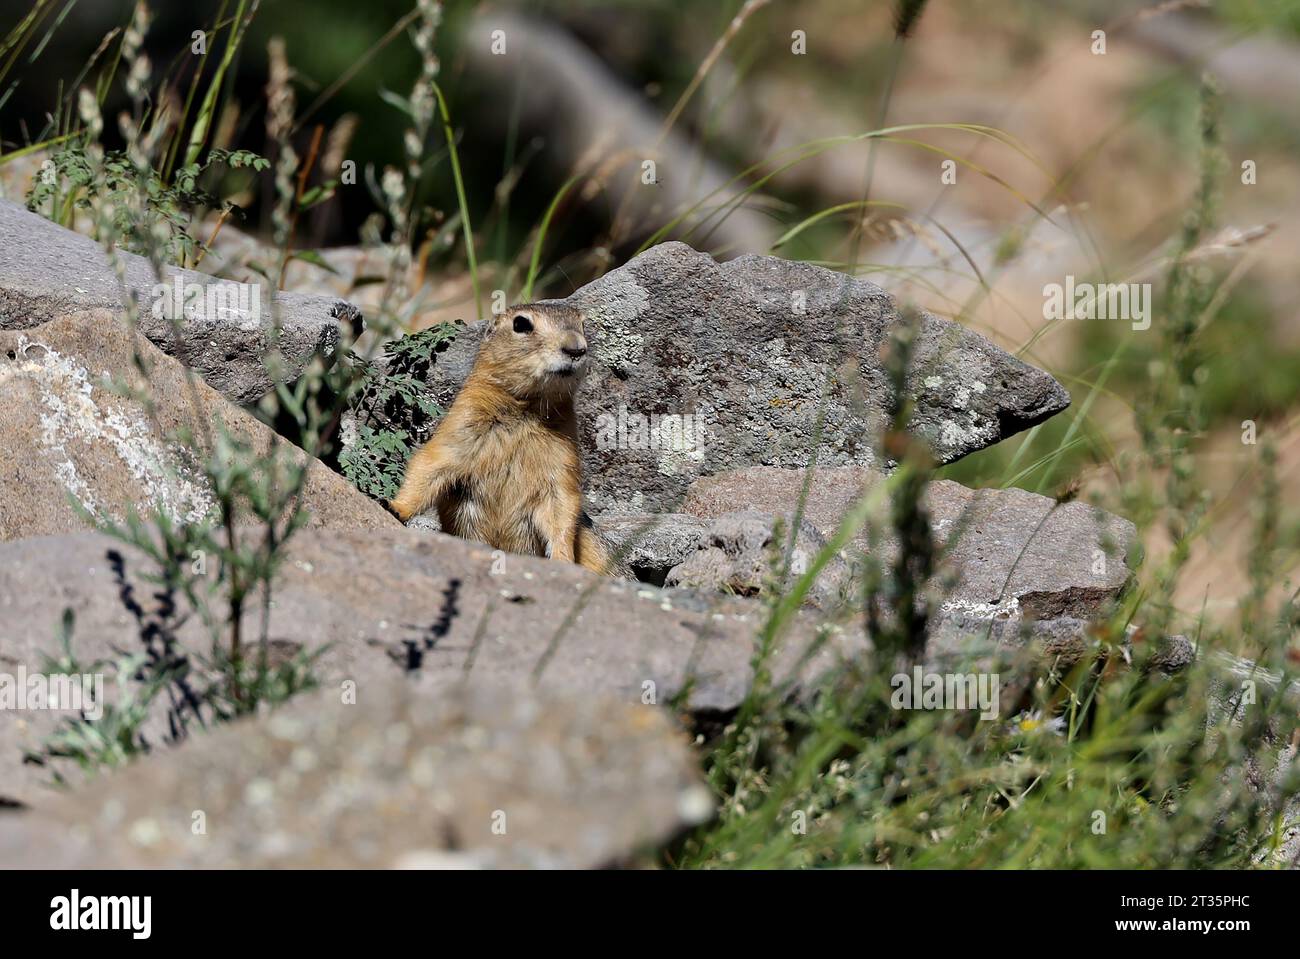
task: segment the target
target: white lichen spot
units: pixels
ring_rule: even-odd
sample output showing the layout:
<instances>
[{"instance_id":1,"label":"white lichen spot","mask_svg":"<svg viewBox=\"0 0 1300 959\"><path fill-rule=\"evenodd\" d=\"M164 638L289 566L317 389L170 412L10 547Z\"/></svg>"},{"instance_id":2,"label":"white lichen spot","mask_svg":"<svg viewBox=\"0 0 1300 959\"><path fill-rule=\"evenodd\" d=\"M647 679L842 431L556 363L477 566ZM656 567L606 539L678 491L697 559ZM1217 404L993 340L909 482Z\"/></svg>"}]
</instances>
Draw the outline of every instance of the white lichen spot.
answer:
<instances>
[{"instance_id":1,"label":"white lichen spot","mask_svg":"<svg viewBox=\"0 0 1300 959\"><path fill-rule=\"evenodd\" d=\"M649 512L644 505L644 494L639 490L634 491L631 495L625 498L603 495L593 490L588 496L589 505L588 509L593 514L602 512L617 513L640 513Z\"/></svg>"},{"instance_id":2,"label":"white lichen spot","mask_svg":"<svg viewBox=\"0 0 1300 959\"><path fill-rule=\"evenodd\" d=\"M930 376L925 379L924 383L927 388L936 389L942 387L943 383L942 377L936 376Z\"/></svg>"},{"instance_id":3,"label":"white lichen spot","mask_svg":"<svg viewBox=\"0 0 1300 959\"><path fill-rule=\"evenodd\" d=\"M483 868L471 854L433 849L417 849L402 853L392 862L392 868L398 870L475 870Z\"/></svg>"},{"instance_id":4,"label":"white lichen spot","mask_svg":"<svg viewBox=\"0 0 1300 959\"><path fill-rule=\"evenodd\" d=\"M612 369L628 371L640 361L644 339L637 331L639 318L649 304L649 295L629 271L614 271L602 281L599 292L599 303L586 308L588 319L602 327L601 334L596 340L596 353L602 362Z\"/></svg>"},{"instance_id":5,"label":"white lichen spot","mask_svg":"<svg viewBox=\"0 0 1300 959\"><path fill-rule=\"evenodd\" d=\"M340 443L343 449L349 449L357 442L359 430L355 417L348 415L344 415L340 421L340 432L339 430Z\"/></svg>"},{"instance_id":6,"label":"white lichen spot","mask_svg":"<svg viewBox=\"0 0 1300 959\"><path fill-rule=\"evenodd\" d=\"M966 436L966 431L962 425L950 420L946 420L941 424L939 441L942 448L949 451L960 446Z\"/></svg>"},{"instance_id":7,"label":"white lichen spot","mask_svg":"<svg viewBox=\"0 0 1300 959\"><path fill-rule=\"evenodd\" d=\"M300 746L293 750L290 758L292 767L300 773L307 773L312 771L318 766L318 756L311 748Z\"/></svg>"},{"instance_id":8,"label":"white lichen spot","mask_svg":"<svg viewBox=\"0 0 1300 959\"><path fill-rule=\"evenodd\" d=\"M963 600L948 600L941 605L941 611L951 613L960 613L971 618L988 620L999 619L1019 620L1021 616L1018 598L1014 596L993 603L979 603Z\"/></svg>"},{"instance_id":9,"label":"white lichen spot","mask_svg":"<svg viewBox=\"0 0 1300 959\"><path fill-rule=\"evenodd\" d=\"M775 337L766 344L765 354L766 362L769 367L789 368L792 364L788 354L785 339L781 337Z\"/></svg>"},{"instance_id":10,"label":"white lichen spot","mask_svg":"<svg viewBox=\"0 0 1300 959\"><path fill-rule=\"evenodd\" d=\"M273 715L269 722L269 732L274 738L285 741L296 742L303 739L308 730L307 724L301 720L281 713Z\"/></svg>"},{"instance_id":11,"label":"white lichen spot","mask_svg":"<svg viewBox=\"0 0 1300 959\"><path fill-rule=\"evenodd\" d=\"M663 476L693 475L697 466L705 461L704 427L703 414L689 414L683 416L662 418L658 426L657 472Z\"/></svg>"},{"instance_id":12,"label":"white lichen spot","mask_svg":"<svg viewBox=\"0 0 1300 959\"><path fill-rule=\"evenodd\" d=\"M601 338L597 352L601 360L612 369L627 371L635 367L641 360L644 339L641 335L621 327L615 327L610 330L610 335Z\"/></svg>"}]
</instances>

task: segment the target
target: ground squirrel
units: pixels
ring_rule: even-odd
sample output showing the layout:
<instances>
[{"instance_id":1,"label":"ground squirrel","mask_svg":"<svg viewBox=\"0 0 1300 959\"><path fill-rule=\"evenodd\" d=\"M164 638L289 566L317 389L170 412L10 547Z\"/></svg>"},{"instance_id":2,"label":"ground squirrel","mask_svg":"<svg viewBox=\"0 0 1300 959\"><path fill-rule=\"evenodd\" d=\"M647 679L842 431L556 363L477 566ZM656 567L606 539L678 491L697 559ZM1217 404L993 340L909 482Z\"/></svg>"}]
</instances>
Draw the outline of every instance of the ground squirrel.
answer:
<instances>
[{"instance_id":1,"label":"ground squirrel","mask_svg":"<svg viewBox=\"0 0 1300 959\"><path fill-rule=\"evenodd\" d=\"M587 346L580 311L560 304L526 304L511 308L491 320L468 378L434 435L408 462L402 487L388 507L403 522L435 505L443 531L511 552L538 555L575 563L609 576L618 572L611 550L596 533L583 508L574 396L586 364Z\"/></svg>"}]
</instances>

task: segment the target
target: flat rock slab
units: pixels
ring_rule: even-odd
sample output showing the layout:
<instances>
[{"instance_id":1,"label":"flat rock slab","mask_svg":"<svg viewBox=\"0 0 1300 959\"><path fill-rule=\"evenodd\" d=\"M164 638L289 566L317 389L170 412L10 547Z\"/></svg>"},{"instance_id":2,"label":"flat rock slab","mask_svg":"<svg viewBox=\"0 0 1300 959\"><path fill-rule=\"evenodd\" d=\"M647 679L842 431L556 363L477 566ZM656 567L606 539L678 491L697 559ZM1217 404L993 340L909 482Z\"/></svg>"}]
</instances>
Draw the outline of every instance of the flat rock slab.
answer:
<instances>
[{"instance_id":1,"label":"flat rock slab","mask_svg":"<svg viewBox=\"0 0 1300 959\"><path fill-rule=\"evenodd\" d=\"M896 401L879 357L890 328L900 320L894 300L874 284L804 263L751 254L722 264L678 241L656 246L561 301L587 313L593 363L579 395L579 419L591 509L604 512L666 512L675 510L695 477L752 465L804 467L816 451L819 464L891 467L878 459L874 444ZM924 313L906 391L915 404L913 426L944 463L986 447L1067 408L1070 396L1054 379L957 324ZM430 377L448 404L471 366L478 338L467 332L442 356ZM698 416L698 420L654 422L651 415ZM648 427L649 448L637 438L637 417ZM819 402L825 392L824 429L817 433Z\"/></svg>"},{"instance_id":2,"label":"flat rock slab","mask_svg":"<svg viewBox=\"0 0 1300 959\"><path fill-rule=\"evenodd\" d=\"M1080 501L1058 503L1053 499L1015 488L972 490L949 480L932 483L925 496L934 530L945 541L947 562L960 572L957 584L943 608L947 611L992 618L1017 616L1038 621L1070 616L1087 619L1102 611L1106 603L1119 594L1132 577L1125 558L1136 537L1133 523Z\"/></svg>"},{"instance_id":3,"label":"flat rock slab","mask_svg":"<svg viewBox=\"0 0 1300 959\"><path fill-rule=\"evenodd\" d=\"M1135 527L1128 521L1081 502L1061 502L1016 488L971 490L953 481L930 482L924 497L937 543L943 544L949 568L957 573L954 583L943 593L942 613L962 616L963 620L1090 618L1124 587L1131 576L1125 558L1135 536ZM702 518L714 518L731 512L739 502L763 512L793 516L803 489L805 472L769 467L752 467L695 480L684 499L683 512ZM853 467L817 468L805 505L804 520L829 539L843 518L884 477L872 470ZM870 547L863 531L853 544L864 551ZM886 541L886 552L895 547Z\"/></svg>"},{"instance_id":4,"label":"flat rock slab","mask_svg":"<svg viewBox=\"0 0 1300 959\"><path fill-rule=\"evenodd\" d=\"M222 428L262 453L278 447L287 462L302 462L306 454L227 400L108 312L91 312L57 320L24 331L0 331L0 509L0 540L85 530L89 525L77 506L101 520L123 521L131 508L143 516L161 512L178 522L193 522L211 514L216 504L198 467ZM312 461L302 497L312 523L369 528L399 526L394 518L323 464ZM151 402L153 411L116 387L127 384ZM141 376L133 361L136 350L146 363L147 377Z\"/></svg>"},{"instance_id":5,"label":"flat rock slab","mask_svg":"<svg viewBox=\"0 0 1300 959\"><path fill-rule=\"evenodd\" d=\"M534 682L563 694L610 699L634 706L675 704L694 711L728 711L736 708L750 689L755 643L766 613L762 604L723 595L701 595L597 577L574 564L496 553L484 546L435 533L398 529L301 531L293 537L274 592L269 631L273 656L325 649L314 671L323 687L338 690L353 682L361 700L403 677L434 701L464 681L494 685ZM152 636L171 634L197 671L212 645L208 634L180 597L168 597L145 577L157 571L144 556L99 533L20 540L0 547L0 672L41 670L59 650L59 626L65 607L75 613L72 653L83 663L141 653ZM38 750L67 713L0 710L0 797L35 804L47 793L52 769L23 761L24 754ZM772 668L777 680L808 683L866 649L859 629L840 631L796 674L798 657L813 639L813 625L801 615L781 643ZM151 745L162 747L168 740L167 716L156 715L146 731ZM257 636L257 603L250 603L245 636ZM111 669L104 682L110 702L117 694ZM125 596L139 605L138 613L127 608ZM168 612L173 598L183 614Z\"/></svg>"},{"instance_id":6,"label":"flat rock slab","mask_svg":"<svg viewBox=\"0 0 1300 959\"><path fill-rule=\"evenodd\" d=\"M524 688L490 690L465 688L430 698L399 678L361 690L355 704L345 704L336 690L319 690L258 719L247 719L204 733L173 752L148 757L96 781L91 788L53 799L40 810L0 815L0 868L586 868L620 863L710 816L714 805L685 737L665 710L597 697L565 698ZM196 813L201 813L204 831L195 835Z\"/></svg>"},{"instance_id":7,"label":"flat rock slab","mask_svg":"<svg viewBox=\"0 0 1300 959\"><path fill-rule=\"evenodd\" d=\"M265 363L273 323L279 322L278 348L284 362L286 379L295 379L315 356L330 357L340 342L341 324L353 333L360 333L362 318L354 306L339 298L293 293L271 293L265 282L247 285L250 297L245 305L231 300L224 309L203 310L201 315L178 315L182 335L177 336L171 320L154 312L156 286L195 285L207 292L226 282L196 271L164 266L161 280L148 259L118 249L117 255L125 271L125 287L139 306L141 331L155 344L201 374L207 383L238 404L253 403L275 385ZM106 310L124 317L123 287L107 253L95 240L63 228L17 204L0 199L0 330L28 329L79 311ZM107 326L112 320L103 315L98 321Z\"/></svg>"}]
</instances>

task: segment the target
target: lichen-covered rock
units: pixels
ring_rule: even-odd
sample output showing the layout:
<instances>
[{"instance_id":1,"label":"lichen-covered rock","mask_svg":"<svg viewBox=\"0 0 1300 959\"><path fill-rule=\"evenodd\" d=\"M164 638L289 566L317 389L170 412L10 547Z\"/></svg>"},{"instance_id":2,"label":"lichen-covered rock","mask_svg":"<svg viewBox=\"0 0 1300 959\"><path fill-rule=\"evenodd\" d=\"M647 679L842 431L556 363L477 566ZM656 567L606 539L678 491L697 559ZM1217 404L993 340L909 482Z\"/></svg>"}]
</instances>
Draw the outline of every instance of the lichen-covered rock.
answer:
<instances>
[{"instance_id":1,"label":"lichen-covered rock","mask_svg":"<svg viewBox=\"0 0 1300 959\"><path fill-rule=\"evenodd\" d=\"M664 710L595 696L562 697L521 687L494 689L461 688L430 698L399 678L361 690L353 703L333 688L306 695L268 715L213 729L169 754L147 757L95 783L94 788L52 798L38 810L0 816L0 868L585 868L621 863L712 815L713 801L685 739Z\"/></svg>"},{"instance_id":2,"label":"lichen-covered rock","mask_svg":"<svg viewBox=\"0 0 1300 959\"><path fill-rule=\"evenodd\" d=\"M182 366L108 313L84 313L23 331L0 331L0 521L0 541L87 529L82 510L99 520L123 521L131 509L144 516L162 512L175 522L195 522L212 514L216 504L196 459L212 449L222 428L262 453L279 448L286 462L301 462L306 454L185 371ZM369 528L399 525L392 516L322 464L311 462L302 500L312 523ZM147 365L147 377L141 375L133 362L136 349ZM147 399L147 403L121 389L123 385Z\"/></svg>"},{"instance_id":3,"label":"lichen-covered rock","mask_svg":"<svg viewBox=\"0 0 1300 959\"><path fill-rule=\"evenodd\" d=\"M266 283L237 285L197 271L164 267L161 280L147 259L118 249L127 291L139 306L140 330L156 345L200 373L208 384L236 403L253 403L274 386L266 361L273 326L280 326L275 341L287 381L296 378L315 357L331 358L344 331L350 336L361 332L362 318L354 306L339 298L292 293L271 293ZM109 336L114 315L125 315L122 285L106 251L93 239L63 228L17 204L0 199L0 330L28 329L77 312L91 311ZM168 294L154 296L158 286L181 291L182 308L167 316ZM203 308L184 308L184 303L201 303Z\"/></svg>"},{"instance_id":4,"label":"lichen-covered rock","mask_svg":"<svg viewBox=\"0 0 1300 959\"><path fill-rule=\"evenodd\" d=\"M946 561L959 577L943 608L948 611L990 617L1019 617L1042 620L1060 617L1092 618L1120 593L1132 577L1126 559L1137 532L1131 522L1080 501L1063 502L1015 488L972 490L951 481L939 481L929 485L925 499L936 535L944 541Z\"/></svg>"},{"instance_id":5,"label":"lichen-covered rock","mask_svg":"<svg viewBox=\"0 0 1300 959\"><path fill-rule=\"evenodd\" d=\"M1016 488L973 490L947 480L929 483L923 498L947 566L940 610L946 615L988 619L1089 619L1120 592L1132 576L1125 560L1136 533L1132 523L1079 501L1063 503ZM707 519L730 513L736 503L749 503L752 509L793 517L804 487L804 470L752 467L697 479L684 498L683 511ZM828 539L833 536L848 511L884 478L871 470L853 467L817 468L805 504L804 519ZM874 517L885 537L880 547L887 558L898 547L889 539L887 517L883 509ZM866 531L860 531L853 543L860 550L870 549Z\"/></svg>"},{"instance_id":6,"label":"lichen-covered rock","mask_svg":"<svg viewBox=\"0 0 1300 959\"><path fill-rule=\"evenodd\" d=\"M587 313L592 356L591 370L579 394L579 420L591 509L606 512L672 512L695 477L758 464L802 468L816 455L822 465L892 466L878 461L874 443L896 404L879 354L899 316L894 300L874 284L808 264L752 254L722 264L680 242L654 247L563 300ZM913 427L944 463L988 446L1067 408L1069 395L1051 376L1024 363L961 325L924 314L905 391L914 403ZM450 403L472 363L477 337L467 332L443 355L432 375L443 401Z\"/></svg>"}]
</instances>

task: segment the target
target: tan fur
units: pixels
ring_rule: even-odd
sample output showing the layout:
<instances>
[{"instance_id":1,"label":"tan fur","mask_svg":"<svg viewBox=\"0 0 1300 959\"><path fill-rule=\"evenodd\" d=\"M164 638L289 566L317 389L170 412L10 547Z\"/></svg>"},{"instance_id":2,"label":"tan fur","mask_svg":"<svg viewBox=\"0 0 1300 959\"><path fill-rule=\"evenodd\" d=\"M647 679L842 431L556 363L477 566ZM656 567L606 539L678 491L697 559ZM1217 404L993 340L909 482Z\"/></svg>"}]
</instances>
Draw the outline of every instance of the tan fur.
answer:
<instances>
[{"instance_id":1,"label":"tan fur","mask_svg":"<svg viewBox=\"0 0 1300 959\"><path fill-rule=\"evenodd\" d=\"M408 462L402 488L388 506L403 522L435 506L444 532L511 552L547 556L612 576L617 567L609 549L594 532L583 512L574 395L587 361L582 314L567 306L533 304L513 307L494 319L484 338L471 373L432 438ZM530 332L515 332L516 316L532 324Z\"/></svg>"}]
</instances>

